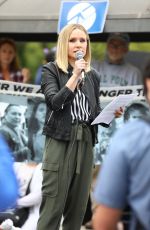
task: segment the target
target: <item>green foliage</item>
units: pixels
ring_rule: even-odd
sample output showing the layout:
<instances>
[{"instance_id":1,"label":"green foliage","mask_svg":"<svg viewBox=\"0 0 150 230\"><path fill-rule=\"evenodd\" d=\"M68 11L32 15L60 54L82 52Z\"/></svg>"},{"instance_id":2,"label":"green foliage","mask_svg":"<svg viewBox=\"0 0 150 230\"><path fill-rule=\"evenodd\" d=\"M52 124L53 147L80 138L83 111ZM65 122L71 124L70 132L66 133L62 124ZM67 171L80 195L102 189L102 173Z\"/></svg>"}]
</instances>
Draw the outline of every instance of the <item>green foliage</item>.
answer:
<instances>
[{"instance_id":1,"label":"green foliage","mask_svg":"<svg viewBox=\"0 0 150 230\"><path fill-rule=\"evenodd\" d=\"M46 48L50 48L54 46L56 44L51 43L51 44L46 43L34 42L26 42L28 43L23 43L17 44L18 48L18 52L20 61L21 67L25 67L29 69L31 73L31 83L33 83L38 67L42 65L44 60L44 54L43 49Z\"/></svg>"},{"instance_id":2,"label":"green foliage","mask_svg":"<svg viewBox=\"0 0 150 230\"><path fill-rule=\"evenodd\" d=\"M139 43L130 43L130 50L137 51L139 51L150 52L150 42L141 42Z\"/></svg>"},{"instance_id":3,"label":"green foliage","mask_svg":"<svg viewBox=\"0 0 150 230\"><path fill-rule=\"evenodd\" d=\"M97 43L91 43L91 49L92 55L92 59L99 60L103 60L105 53L106 47L106 43L102 42L104 43L99 43L95 42Z\"/></svg>"},{"instance_id":4,"label":"green foliage","mask_svg":"<svg viewBox=\"0 0 150 230\"><path fill-rule=\"evenodd\" d=\"M25 58L26 67L28 67L31 71L31 79L33 79L36 73L38 66L40 66L42 62L42 61L44 58L44 56L42 52L42 47L40 43L28 43L25 45L24 60Z\"/></svg>"}]
</instances>

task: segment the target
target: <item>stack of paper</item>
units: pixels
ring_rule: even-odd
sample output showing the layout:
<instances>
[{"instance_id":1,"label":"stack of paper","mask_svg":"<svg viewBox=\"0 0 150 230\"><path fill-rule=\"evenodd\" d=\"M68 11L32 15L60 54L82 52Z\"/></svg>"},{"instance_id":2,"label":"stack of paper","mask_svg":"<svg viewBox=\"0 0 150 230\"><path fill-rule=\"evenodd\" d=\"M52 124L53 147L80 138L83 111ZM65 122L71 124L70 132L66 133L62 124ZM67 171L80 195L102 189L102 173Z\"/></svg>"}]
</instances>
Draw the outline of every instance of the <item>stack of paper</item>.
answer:
<instances>
[{"instance_id":1,"label":"stack of paper","mask_svg":"<svg viewBox=\"0 0 150 230\"><path fill-rule=\"evenodd\" d=\"M121 108L123 108L128 104L135 98L138 96L135 94L129 94L127 95L120 95L117 97L106 106L95 119L91 124L91 125L98 124L105 124L109 125L112 120L114 119L116 110L119 110L121 106Z\"/></svg>"}]
</instances>

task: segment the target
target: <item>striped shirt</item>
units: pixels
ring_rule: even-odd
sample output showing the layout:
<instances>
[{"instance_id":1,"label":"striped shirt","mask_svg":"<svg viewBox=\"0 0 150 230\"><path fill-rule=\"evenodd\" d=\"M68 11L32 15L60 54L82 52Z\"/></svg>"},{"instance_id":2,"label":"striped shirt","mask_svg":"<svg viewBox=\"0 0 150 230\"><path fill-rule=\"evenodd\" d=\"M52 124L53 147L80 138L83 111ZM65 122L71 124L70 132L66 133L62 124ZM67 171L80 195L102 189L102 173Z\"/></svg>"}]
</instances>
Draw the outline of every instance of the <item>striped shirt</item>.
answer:
<instances>
[{"instance_id":1,"label":"striped shirt","mask_svg":"<svg viewBox=\"0 0 150 230\"><path fill-rule=\"evenodd\" d=\"M90 115L90 111L88 101L83 92L79 89L78 91L77 89L77 92L72 104L71 109L72 123L74 123L76 121L84 122L88 122L89 120Z\"/></svg>"}]
</instances>

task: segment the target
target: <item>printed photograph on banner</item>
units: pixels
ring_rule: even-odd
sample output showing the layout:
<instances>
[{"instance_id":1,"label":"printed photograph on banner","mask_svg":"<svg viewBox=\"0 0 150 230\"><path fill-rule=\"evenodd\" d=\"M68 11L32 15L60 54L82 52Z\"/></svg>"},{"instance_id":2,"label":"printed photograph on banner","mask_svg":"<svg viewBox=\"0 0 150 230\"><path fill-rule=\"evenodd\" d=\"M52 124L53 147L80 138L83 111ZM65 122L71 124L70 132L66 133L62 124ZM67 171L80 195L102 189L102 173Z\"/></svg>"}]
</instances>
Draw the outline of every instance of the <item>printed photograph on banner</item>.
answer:
<instances>
[{"instance_id":1,"label":"printed photograph on banner","mask_svg":"<svg viewBox=\"0 0 150 230\"><path fill-rule=\"evenodd\" d=\"M33 162L38 163L42 161L43 149L44 147L45 137L42 133L43 126L45 119L46 111L46 107L43 95L40 93L39 88L35 88L37 87L31 84L30 89L33 91L27 92L30 88L21 84L9 83L5 85L2 81L1 84L2 88L0 92L0 104L1 108L0 115L0 133L5 136L6 141L12 150L12 154L16 162ZM112 96L116 96L121 92L128 93L131 89L133 94L133 92L137 92L137 99L126 107L122 116L119 118L113 120L108 128L103 127L99 125L98 128L98 142L95 146L94 151L94 164L101 164L105 157L107 149L112 138L117 129L119 129L123 124L129 120L140 118L139 117L144 114L149 113L149 108L147 104L143 98L143 93L138 93L143 91L142 89L137 87L130 89L123 87L118 89L114 88L108 89L101 88L103 91L103 95L100 96L101 106L103 108L112 100ZM7 90L4 86L11 88L11 90Z\"/></svg>"},{"instance_id":2,"label":"printed photograph on banner","mask_svg":"<svg viewBox=\"0 0 150 230\"><path fill-rule=\"evenodd\" d=\"M149 106L145 100L137 98L138 99L134 100L130 103L124 108L124 111L121 117L113 119L108 128L103 127L99 125L98 128L98 143L95 145L94 150L94 163L97 165L101 164L105 158L107 151L107 149L113 136L117 130L123 126L126 122L132 122L132 120L136 119L140 119L141 116L144 116L149 115L150 111ZM106 106L106 102L102 104L103 107Z\"/></svg>"},{"instance_id":3,"label":"printed photograph on banner","mask_svg":"<svg viewBox=\"0 0 150 230\"><path fill-rule=\"evenodd\" d=\"M38 163L42 161L42 157L44 145L45 138L42 134L43 125L45 120L46 108L44 98L37 94L36 96L31 94L27 95L16 94L16 96L14 91L12 94L9 91L6 95L6 91L5 94L0 92L0 105L1 109L0 114L0 134L3 135L12 151L12 156L16 162L34 162Z\"/></svg>"}]
</instances>

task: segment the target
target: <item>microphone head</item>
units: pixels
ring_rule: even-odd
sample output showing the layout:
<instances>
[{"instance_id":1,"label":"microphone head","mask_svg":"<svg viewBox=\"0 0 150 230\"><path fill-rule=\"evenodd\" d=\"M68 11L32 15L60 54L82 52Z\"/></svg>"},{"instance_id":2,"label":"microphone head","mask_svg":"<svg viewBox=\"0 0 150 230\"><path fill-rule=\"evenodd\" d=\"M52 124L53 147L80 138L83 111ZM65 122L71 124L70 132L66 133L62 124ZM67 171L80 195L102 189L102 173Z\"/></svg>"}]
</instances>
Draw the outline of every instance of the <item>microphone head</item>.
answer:
<instances>
[{"instance_id":1,"label":"microphone head","mask_svg":"<svg viewBox=\"0 0 150 230\"><path fill-rule=\"evenodd\" d=\"M83 58L83 52L79 50L79 51L76 52L76 60L84 59Z\"/></svg>"}]
</instances>

